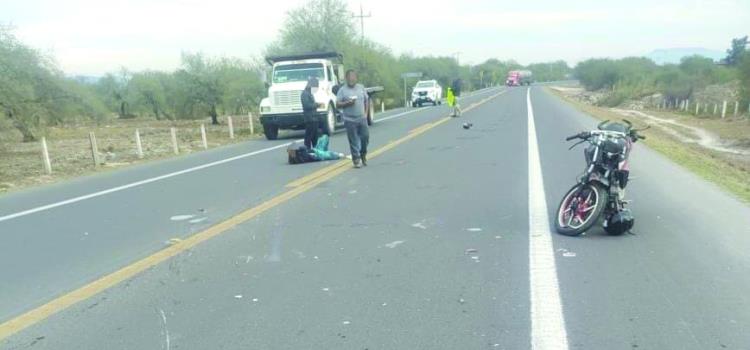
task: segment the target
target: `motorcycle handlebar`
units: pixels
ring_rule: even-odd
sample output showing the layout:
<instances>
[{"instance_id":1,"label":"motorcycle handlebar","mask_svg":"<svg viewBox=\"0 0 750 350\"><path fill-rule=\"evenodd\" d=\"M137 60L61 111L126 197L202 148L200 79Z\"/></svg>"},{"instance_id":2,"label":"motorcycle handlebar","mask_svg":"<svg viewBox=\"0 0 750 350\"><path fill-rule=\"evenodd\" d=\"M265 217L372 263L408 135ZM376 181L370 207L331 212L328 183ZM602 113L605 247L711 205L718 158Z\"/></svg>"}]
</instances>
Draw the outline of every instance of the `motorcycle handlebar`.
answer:
<instances>
[{"instance_id":1,"label":"motorcycle handlebar","mask_svg":"<svg viewBox=\"0 0 750 350\"><path fill-rule=\"evenodd\" d=\"M582 132L575 135L570 136L566 138L566 141L568 141L579 138L581 139L585 139L589 137L590 135L590 133L586 132Z\"/></svg>"}]
</instances>

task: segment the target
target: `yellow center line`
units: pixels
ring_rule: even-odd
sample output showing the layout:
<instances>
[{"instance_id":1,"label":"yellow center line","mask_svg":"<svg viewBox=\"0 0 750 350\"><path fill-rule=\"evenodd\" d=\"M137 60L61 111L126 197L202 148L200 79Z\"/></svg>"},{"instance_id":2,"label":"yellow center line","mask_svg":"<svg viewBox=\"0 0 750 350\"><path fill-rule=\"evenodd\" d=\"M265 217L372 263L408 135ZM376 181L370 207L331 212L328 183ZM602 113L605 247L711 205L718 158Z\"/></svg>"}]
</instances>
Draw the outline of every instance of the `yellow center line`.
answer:
<instances>
[{"instance_id":1,"label":"yellow center line","mask_svg":"<svg viewBox=\"0 0 750 350\"><path fill-rule=\"evenodd\" d=\"M286 202L324 182L329 180L351 169L346 161L341 161L303 177L287 185L291 189L254 207L246 210L226 220L182 240L170 240L173 244L155 253L52 300L40 306L0 324L0 341L61 311L84 300L88 299L126 280L187 250L261 214L268 210ZM371 157L376 157L393 148L451 119L451 117L445 117L413 130L404 137L391 142L371 153ZM470 110L505 92L504 90L469 106L465 111Z\"/></svg>"}]
</instances>

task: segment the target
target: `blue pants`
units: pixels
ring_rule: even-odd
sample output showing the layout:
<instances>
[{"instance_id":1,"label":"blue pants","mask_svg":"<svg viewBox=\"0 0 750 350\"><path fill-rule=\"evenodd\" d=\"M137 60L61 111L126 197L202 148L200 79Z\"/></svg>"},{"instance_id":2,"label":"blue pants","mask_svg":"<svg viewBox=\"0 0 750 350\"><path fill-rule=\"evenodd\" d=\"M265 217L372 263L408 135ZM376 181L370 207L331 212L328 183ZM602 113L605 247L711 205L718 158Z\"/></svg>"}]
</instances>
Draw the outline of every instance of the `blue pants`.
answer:
<instances>
[{"instance_id":1,"label":"blue pants","mask_svg":"<svg viewBox=\"0 0 750 350\"><path fill-rule=\"evenodd\" d=\"M360 120L354 121L345 120L345 126L351 151L352 157L354 160L358 159L367 154L367 147L369 143L369 130L366 118L361 118Z\"/></svg>"}]
</instances>

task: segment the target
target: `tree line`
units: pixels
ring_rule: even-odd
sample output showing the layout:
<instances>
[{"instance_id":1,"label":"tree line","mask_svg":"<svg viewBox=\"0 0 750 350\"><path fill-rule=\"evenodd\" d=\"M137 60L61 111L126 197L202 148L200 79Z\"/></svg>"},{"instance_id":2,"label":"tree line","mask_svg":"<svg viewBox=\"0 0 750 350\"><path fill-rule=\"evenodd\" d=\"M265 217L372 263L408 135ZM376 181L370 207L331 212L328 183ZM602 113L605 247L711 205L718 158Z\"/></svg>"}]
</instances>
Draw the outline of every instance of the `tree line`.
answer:
<instances>
[{"instance_id":1,"label":"tree line","mask_svg":"<svg viewBox=\"0 0 750 350\"><path fill-rule=\"evenodd\" d=\"M733 39L731 48L727 50L727 57L718 63L709 58L698 56L683 57L679 64L670 64L658 65L648 58L638 57L630 57L619 59L591 59L578 63L573 70L574 76L590 91L605 89L613 91L600 103L613 107L628 99L639 98L661 93L666 99L690 99L694 93L709 85L726 83L737 80L741 81L741 93L744 105L750 102L750 53L746 49L748 37Z\"/></svg>"},{"instance_id":2,"label":"tree line","mask_svg":"<svg viewBox=\"0 0 750 350\"><path fill-rule=\"evenodd\" d=\"M183 52L180 67L171 72L153 70L137 71L122 70L105 74L94 82L67 77L58 67L52 57L19 41L9 26L0 26L0 117L0 129L16 129L24 142L37 140L47 126L67 125L80 122L135 118L151 118L159 120L192 119L210 117L213 123L218 123L218 115L253 113L266 93L263 76L268 69L260 59L243 59L228 57L210 57L200 53ZM425 79L437 79L444 87L457 78L462 79L468 90L504 83L508 70L525 68L535 70L537 80L561 80L572 71L564 61L535 64L525 67L512 60L506 61L491 59L476 65L460 65L453 56L417 56L410 54L396 55L386 46L359 36L351 13L344 0L312 0L289 12L276 40L267 46L263 55L291 54L321 51L336 51L343 54L345 66L360 71L360 81L371 86L382 86L386 89L379 98L394 105L403 105L403 81L400 74L407 72L422 72ZM10 133L0 133L0 137L7 137Z\"/></svg>"}]
</instances>

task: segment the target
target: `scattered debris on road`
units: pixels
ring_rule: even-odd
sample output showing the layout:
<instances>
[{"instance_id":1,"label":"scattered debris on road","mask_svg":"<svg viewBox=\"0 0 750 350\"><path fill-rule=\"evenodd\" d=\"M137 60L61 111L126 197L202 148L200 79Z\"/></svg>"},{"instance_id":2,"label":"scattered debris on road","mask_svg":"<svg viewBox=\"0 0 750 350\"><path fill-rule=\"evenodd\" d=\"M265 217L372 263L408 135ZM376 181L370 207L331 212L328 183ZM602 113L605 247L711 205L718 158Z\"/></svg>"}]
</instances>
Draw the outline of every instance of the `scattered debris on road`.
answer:
<instances>
[{"instance_id":1,"label":"scattered debris on road","mask_svg":"<svg viewBox=\"0 0 750 350\"><path fill-rule=\"evenodd\" d=\"M465 254L469 255L472 254L477 254L478 252L478 250L474 248L469 248L465 250Z\"/></svg>"},{"instance_id":2,"label":"scattered debris on road","mask_svg":"<svg viewBox=\"0 0 750 350\"><path fill-rule=\"evenodd\" d=\"M473 124L471 123L465 122L467 123L463 123L462 127L467 130L471 128L472 126L473 128Z\"/></svg>"},{"instance_id":3,"label":"scattered debris on road","mask_svg":"<svg viewBox=\"0 0 750 350\"><path fill-rule=\"evenodd\" d=\"M386 247L390 248L394 248L399 245L404 243L405 241L398 240L384 245Z\"/></svg>"},{"instance_id":4,"label":"scattered debris on road","mask_svg":"<svg viewBox=\"0 0 750 350\"><path fill-rule=\"evenodd\" d=\"M482 228L478 228L474 227L475 228L467 228L466 230L470 232L481 232L482 230Z\"/></svg>"},{"instance_id":5,"label":"scattered debris on road","mask_svg":"<svg viewBox=\"0 0 750 350\"><path fill-rule=\"evenodd\" d=\"M418 222L411 225L411 226L415 228L423 229L423 230L427 228L424 224L423 222Z\"/></svg>"},{"instance_id":6,"label":"scattered debris on road","mask_svg":"<svg viewBox=\"0 0 750 350\"><path fill-rule=\"evenodd\" d=\"M196 216L194 215L177 215L170 217L170 220L173 221L182 221L190 219L191 219Z\"/></svg>"},{"instance_id":7,"label":"scattered debris on road","mask_svg":"<svg viewBox=\"0 0 750 350\"><path fill-rule=\"evenodd\" d=\"M558 252L561 252L563 257L576 257L577 254L575 252L567 251L569 250L562 248L557 249Z\"/></svg>"},{"instance_id":8,"label":"scattered debris on road","mask_svg":"<svg viewBox=\"0 0 750 350\"><path fill-rule=\"evenodd\" d=\"M243 295L239 294L237 295L235 295L234 298L238 299L242 299L243 297Z\"/></svg>"},{"instance_id":9,"label":"scattered debris on road","mask_svg":"<svg viewBox=\"0 0 750 350\"><path fill-rule=\"evenodd\" d=\"M183 240L179 238L172 238L165 242L166 245L172 245L180 243Z\"/></svg>"},{"instance_id":10,"label":"scattered debris on road","mask_svg":"<svg viewBox=\"0 0 750 350\"><path fill-rule=\"evenodd\" d=\"M188 221L190 222L188 223L195 224L199 223L208 219L207 217L199 217L201 218L196 218Z\"/></svg>"}]
</instances>

